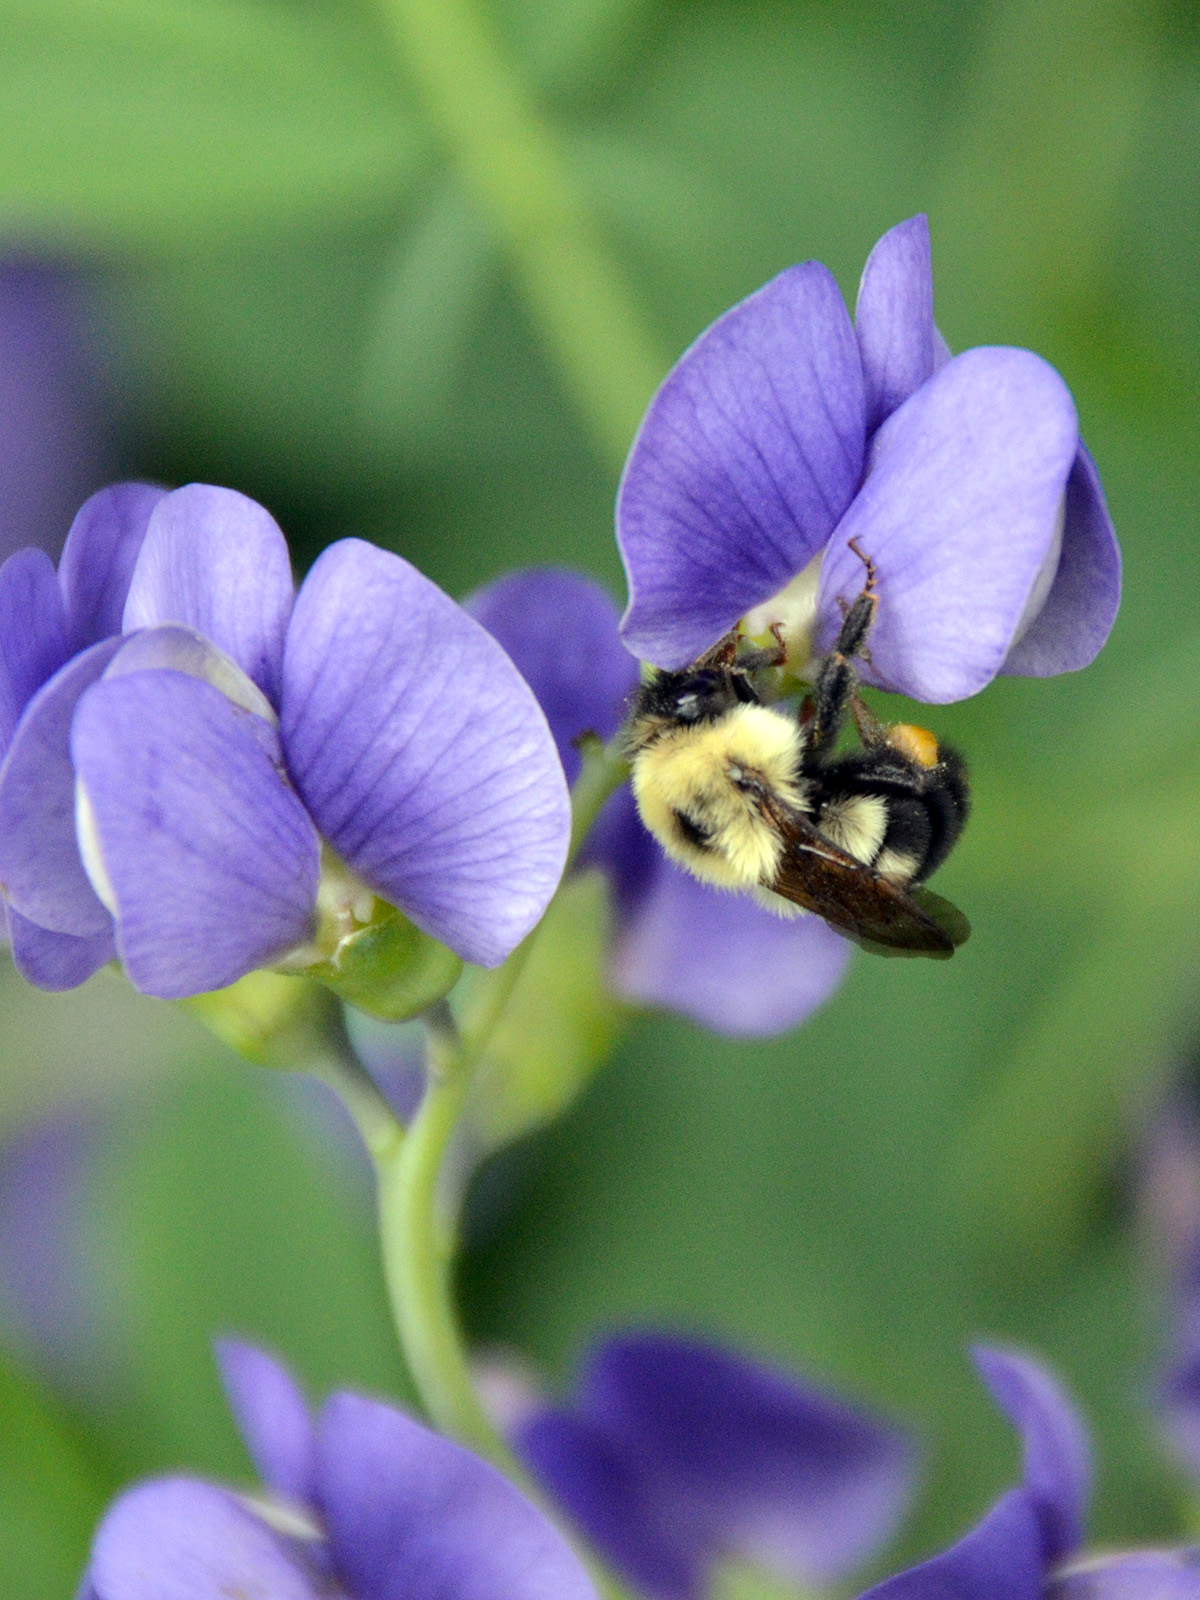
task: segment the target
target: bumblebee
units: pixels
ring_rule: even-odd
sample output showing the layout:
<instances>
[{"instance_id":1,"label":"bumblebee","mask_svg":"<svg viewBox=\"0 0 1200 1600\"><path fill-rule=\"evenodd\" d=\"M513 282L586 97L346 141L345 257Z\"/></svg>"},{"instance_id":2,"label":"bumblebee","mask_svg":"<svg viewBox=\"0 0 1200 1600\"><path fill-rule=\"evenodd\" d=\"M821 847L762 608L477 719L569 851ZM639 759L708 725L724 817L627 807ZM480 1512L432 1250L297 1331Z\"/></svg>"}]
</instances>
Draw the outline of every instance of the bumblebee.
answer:
<instances>
[{"instance_id":1,"label":"bumblebee","mask_svg":"<svg viewBox=\"0 0 1200 1600\"><path fill-rule=\"evenodd\" d=\"M795 715L765 701L758 685L766 669L782 664L785 653L777 631L775 650L742 651L735 631L681 672L656 671L636 695L625 735L633 792L642 820L670 857L703 882L750 894L783 916L815 911L840 933L882 953L949 957L970 931L960 912L922 886L955 845L969 813L970 793L964 760L923 728L879 722L860 698L853 658L863 656L877 605L875 567L851 541L867 568L866 587L846 612L834 649L821 665L812 696ZM849 716L854 721L861 747L840 755L837 748Z\"/></svg>"}]
</instances>

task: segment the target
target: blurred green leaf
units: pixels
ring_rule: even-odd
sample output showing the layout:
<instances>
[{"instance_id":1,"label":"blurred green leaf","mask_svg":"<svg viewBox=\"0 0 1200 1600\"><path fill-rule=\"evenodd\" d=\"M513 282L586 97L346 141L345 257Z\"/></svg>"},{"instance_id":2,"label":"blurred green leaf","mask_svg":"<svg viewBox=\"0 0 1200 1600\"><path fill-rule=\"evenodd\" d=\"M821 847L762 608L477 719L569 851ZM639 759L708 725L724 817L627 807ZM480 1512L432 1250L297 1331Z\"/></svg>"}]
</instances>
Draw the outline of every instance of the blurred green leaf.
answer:
<instances>
[{"instance_id":1,"label":"blurred green leaf","mask_svg":"<svg viewBox=\"0 0 1200 1600\"><path fill-rule=\"evenodd\" d=\"M270 6L259 0L11 0L0 13L0 228L63 248L159 250L244 229L252 231L394 211L418 164L421 140L383 50L367 28L293 6Z\"/></svg>"}]
</instances>

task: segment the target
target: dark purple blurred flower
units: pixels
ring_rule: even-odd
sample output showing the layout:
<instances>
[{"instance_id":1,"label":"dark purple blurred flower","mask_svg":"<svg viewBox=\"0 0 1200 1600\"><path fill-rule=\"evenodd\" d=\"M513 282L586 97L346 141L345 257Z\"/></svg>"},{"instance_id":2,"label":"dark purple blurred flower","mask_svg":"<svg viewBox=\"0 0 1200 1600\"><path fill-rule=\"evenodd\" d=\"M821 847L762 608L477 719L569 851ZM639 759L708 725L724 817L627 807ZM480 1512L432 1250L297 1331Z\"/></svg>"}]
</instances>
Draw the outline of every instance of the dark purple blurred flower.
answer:
<instances>
[{"instance_id":1,"label":"dark purple blurred flower","mask_svg":"<svg viewBox=\"0 0 1200 1600\"><path fill-rule=\"evenodd\" d=\"M731 1558L746 1559L803 1586L829 1584L862 1564L892 1532L908 1499L912 1473L910 1445L896 1430L797 1379L711 1344L664 1333L629 1333L601 1343L590 1353L570 1407L533 1403L510 1429L515 1446L531 1471L616 1571L652 1600L701 1600L717 1565Z\"/></svg>"},{"instance_id":2,"label":"dark purple blurred flower","mask_svg":"<svg viewBox=\"0 0 1200 1600\"><path fill-rule=\"evenodd\" d=\"M876 245L863 272L854 327L830 272L816 261L789 268L714 323L681 358L652 401L628 460L618 502L617 527L632 596L622 632L634 653L664 668L682 668L752 612L745 631L758 635L774 618L784 622L792 663L802 672L811 653L829 650L841 620L840 606L861 591L864 569L848 542L855 538L878 565L879 609L871 637L867 682L930 702L954 701L977 692L999 672L1044 676L1086 666L1106 639L1119 601L1120 556L1093 463L1079 440L1074 402L1058 374L1032 352L1004 347L972 349L952 359L934 326L928 224L919 215L890 230Z\"/></svg>"},{"instance_id":3,"label":"dark purple blurred flower","mask_svg":"<svg viewBox=\"0 0 1200 1600\"><path fill-rule=\"evenodd\" d=\"M376 894L471 962L498 964L541 916L560 875L570 823L567 794L542 713L519 675L488 633L403 559L352 538L327 548L295 595L285 539L267 511L235 491L194 484L173 493L121 484L94 497L76 517L57 575L41 551L21 551L0 569L0 720L7 751L0 773L0 869L18 966L41 987L71 987L118 951L133 984L149 994L172 999L225 986L252 969L287 957L302 963L315 937L334 939L369 918Z\"/></svg>"},{"instance_id":4,"label":"dark purple blurred flower","mask_svg":"<svg viewBox=\"0 0 1200 1600\"><path fill-rule=\"evenodd\" d=\"M782 920L748 898L707 887L669 862L642 824L627 786L609 800L581 861L604 869L613 885L616 917L609 978L616 992L633 1002L676 1010L717 1031L735 1035L773 1034L795 1025L830 995L842 976L852 947L817 917ZM617 607L598 584L570 572L545 569L515 574L490 585L467 601L468 609L501 642L545 710L569 782L577 776L581 759L572 741L589 729L607 741L617 732L638 679L637 665L619 640Z\"/></svg>"},{"instance_id":5,"label":"dark purple blurred flower","mask_svg":"<svg viewBox=\"0 0 1200 1600\"><path fill-rule=\"evenodd\" d=\"M268 1497L251 1499L202 1480L170 1477L130 1488L109 1510L97 1532L79 1600L216 1600L232 1596L269 1596L271 1600L522 1600L595 1600L595 1591L580 1563L548 1520L492 1467L388 1405L345 1392L331 1395L315 1420L287 1370L257 1349L227 1342L218 1352L229 1397Z\"/></svg>"},{"instance_id":6,"label":"dark purple blurred flower","mask_svg":"<svg viewBox=\"0 0 1200 1600\"><path fill-rule=\"evenodd\" d=\"M1152 1124L1144 1153L1140 1196L1153 1243L1160 1258L1157 1264L1165 1290L1168 1350L1158 1396L1160 1416L1173 1449L1195 1479L1200 1482L1200 1123L1189 1097L1182 1092L1172 1095Z\"/></svg>"}]
</instances>

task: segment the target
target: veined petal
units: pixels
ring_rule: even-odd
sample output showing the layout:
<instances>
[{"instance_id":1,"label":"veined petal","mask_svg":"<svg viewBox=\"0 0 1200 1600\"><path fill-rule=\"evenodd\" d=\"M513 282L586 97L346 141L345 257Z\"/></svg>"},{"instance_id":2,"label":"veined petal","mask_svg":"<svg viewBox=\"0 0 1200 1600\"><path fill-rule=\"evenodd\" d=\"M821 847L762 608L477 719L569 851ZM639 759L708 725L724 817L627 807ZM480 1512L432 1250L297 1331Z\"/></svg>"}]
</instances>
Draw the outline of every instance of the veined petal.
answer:
<instances>
[{"instance_id":1,"label":"veined petal","mask_svg":"<svg viewBox=\"0 0 1200 1600\"><path fill-rule=\"evenodd\" d=\"M15 552L0 567L0 755L7 747L27 702L63 663L67 653L66 622L54 568L47 555L39 549L29 548Z\"/></svg>"},{"instance_id":2,"label":"veined petal","mask_svg":"<svg viewBox=\"0 0 1200 1600\"><path fill-rule=\"evenodd\" d=\"M844 974L852 947L818 918L809 916L784 921L744 896L723 893L698 882L660 857L651 882L620 930L611 963L614 990L631 1001L678 1011L705 1026L733 1037L776 1034L797 1025L830 996Z\"/></svg>"},{"instance_id":3,"label":"veined petal","mask_svg":"<svg viewBox=\"0 0 1200 1600\"><path fill-rule=\"evenodd\" d=\"M195 629L231 656L276 705L279 697L282 653L294 591L286 540L275 521L263 507L235 490L194 483L164 496L154 508L133 573L123 619L124 631L176 622Z\"/></svg>"},{"instance_id":4,"label":"veined petal","mask_svg":"<svg viewBox=\"0 0 1200 1600\"><path fill-rule=\"evenodd\" d=\"M343 1392L327 1401L318 1422L318 1469L322 1506L336 1567L355 1600L498 1600L597 1600L589 1578L559 1532L517 1489L490 1466L456 1444L431 1432L391 1407Z\"/></svg>"},{"instance_id":5,"label":"veined petal","mask_svg":"<svg viewBox=\"0 0 1200 1600\"><path fill-rule=\"evenodd\" d=\"M78 651L122 631L122 620L134 567L143 542L151 513L168 492L149 484L133 481L112 485L93 494L74 517L60 560L58 575L65 605L72 649Z\"/></svg>"},{"instance_id":6,"label":"veined petal","mask_svg":"<svg viewBox=\"0 0 1200 1600\"><path fill-rule=\"evenodd\" d=\"M12 906L6 906L9 937L14 964L23 977L34 986L50 992L61 992L79 986L101 967L116 957L115 941L111 923L105 932L91 937L78 937L46 930L22 917Z\"/></svg>"},{"instance_id":7,"label":"veined petal","mask_svg":"<svg viewBox=\"0 0 1200 1600\"><path fill-rule=\"evenodd\" d=\"M1007 348L978 348L957 356L892 415L875 436L867 479L832 540L821 567L818 648L829 650L841 622L838 598L849 604L864 587L864 569L849 542L853 537L878 569L878 610L869 640L870 662L861 668L865 681L936 704L977 693L1001 668L1059 525L1064 493L1078 445L1074 404L1058 373L1031 352Z\"/></svg>"},{"instance_id":8,"label":"veined petal","mask_svg":"<svg viewBox=\"0 0 1200 1600\"><path fill-rule=\"evenodd\" d=\"M110 915L97 896L81 861L75 830L75 777L70 748L71 725L79 699L101 676L122 642L111 638L72 658L34 697L21 720L0 771L0 887L21 915L56 933L88 937L105 933L111 927Z\"/></svg>"},{"instance_id":9,"label":"veined petal","mask_svg":"<svg viewBox=\"0 0 1200 1600\"><path fill-rule=\"evenodd\" d=\"M478 591L464 602L465 608L501 644L534 693L548 721L569 784L577 777L581 757L571 742L589 730L607 741L618 729L626 703L638 685L638 665L619 640L619 610L605 589L593 580L567 570L544 568L514 573Z\"/></svg>"},{"instance_id":10,"label":"veined petal","mask_svg":"<svg viewBox=\"0 0 1200 1600\"><path fill-rule=\"evenodd\" d=\"M1011 675L1047 676L1084 667L1092 661L1109 636L1121 599L1121 555L1096 467L1088 451L1081 443L1067 485L1065 526L1058 569L1044 604L1023 636L1018 639L1006 657L1001 672Z\"/></svg>"},{"instance_id":11,"label":"veined petal","mask_svg":"<svg viewBox=\"0 0 1200 1600\"><path fill-rule=\"evenodd\" d=\"M297 599L286 647L281 722L289 769L321 832L362 879L427 932L468 960L487 966L497 965L538 921L560 877L571 823L566 785L545 718L513 663L488 632L407 561L352 538L330 546L313 566Z\"/></svg>"},{"instance_id":12,"label":"veined petal","mask_svg":"<svg viewBox=\"0 0 1200 1600\"><path fill-rule=\"evenodd\" d=\"M934 373L937 355L934 336L932 272L928 220L922 213L893 227L879 239L868 258L861 279L854 321L861 351L866 400L866 425L870 434Z\"/></svg>"},{"instance_id":13,"label":"veined petal","mask_svg":"<svg viewBox=\"0 0 1200 1600\"><path fill-rule=\"evenodd\" d=\"M947 1551L868 1590L859 1600L1043 1600L1045 1570L1042 1557L1041 1531L1033 1505L1024 1491L1019 1489L1004 1495L971 1533Z\"/></svg>"},{"instance_id":14,"label":"veined petal","mask_svg":"<svg viewBox=\"0 0 1200 1600\"><path fill-rule=\"evenodd\" d=\"M654 397L634 443L618 497L617 532L629 582L630 602L621 629L632 652L664 668L678 669L697 657L752 607L774 595L822 549L859 487L865 438L863 381L857 341L835 280L822 264L810 262L788 269L716 321L683 355Z\"/></svg>"},{"instance_id":15,"label":"veined petal","mask_svg":"<svg viewBox=\"0 0 1200 1600\"><path fill-rule=\"evenodd\" d=\"M72 733L72 759L91 812L95 842L117 908L118 942L125 969L135 986L159 998L177 998L223 987L310 937L318 878L318 840L311 822L248 723L260 721L231 703L208 683L173 672L141 672L100 681L79 702Z\"/></svg>"},{"instance_id":16,"label":"veined petal","mask_svg":"<svg viewBox=\"0 0 1200 1600\"><path fill-rule=\"evenodd\" d=\"M125 1492L108 1511L96 1534L88 1576L97 1600L230 1600L231 1596L270 1596L270 1600L321 1600L329 1591L310 1574L295 1551L228 1492L196 1480L177 1478L149 1482Z\"/></svg>"},{"instance_id":17,"label":"veined petal","mask_svg":"<svg viewBox=\"0 0 1200 1600\"><path fill-rule=\"evenodd\" d=\"M1020 1435L1024 1447L1023 1484L1035 1507L1043 1528L1044 1558L1049 1567L1077 1548L1081 1541L1091 1476L1089 1447L1081 1417L1059 1384L1035 1361L1018 1353L978 1346L971 1354L997 1406Z\"/></svg>"},{"instance_id":18,"label":"veined petal","mask_svg":"<svg viewBox=\"0 0 1200 1600\"><path fill-rule=\"evenodd\" d=\"M225 1393L253 1461L266 1488L287 1500L310 1505L316 1498L316 1430L306 1401L288 1369L265 1352L237 1340L217 1340L215 1350Z\"/></svg>"}]
</instances>

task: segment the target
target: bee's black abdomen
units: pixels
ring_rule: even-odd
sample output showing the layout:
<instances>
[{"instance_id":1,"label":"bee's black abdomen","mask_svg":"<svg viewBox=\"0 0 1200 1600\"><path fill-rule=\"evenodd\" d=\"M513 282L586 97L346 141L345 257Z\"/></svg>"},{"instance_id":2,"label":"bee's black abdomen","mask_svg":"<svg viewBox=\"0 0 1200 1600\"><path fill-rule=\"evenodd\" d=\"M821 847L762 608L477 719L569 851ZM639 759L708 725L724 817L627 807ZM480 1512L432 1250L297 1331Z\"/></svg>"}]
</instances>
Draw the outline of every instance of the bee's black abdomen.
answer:
<instances>
[{"instance_id":1,"label":"bee's black abdomen","mask_svg":"<svg viewBox=\"0 0 1200 1600\"><path fill-rule=\"evenodd\" d=\"M941 866L960 836L970 811L970 789L965 763L957 751L940 746L938 764L927 771L930 775L923 797L931 828L931 839L920 876L922 880Z\"/></svg>"}]
</instances>

